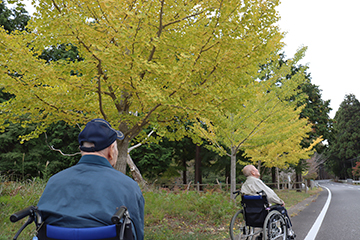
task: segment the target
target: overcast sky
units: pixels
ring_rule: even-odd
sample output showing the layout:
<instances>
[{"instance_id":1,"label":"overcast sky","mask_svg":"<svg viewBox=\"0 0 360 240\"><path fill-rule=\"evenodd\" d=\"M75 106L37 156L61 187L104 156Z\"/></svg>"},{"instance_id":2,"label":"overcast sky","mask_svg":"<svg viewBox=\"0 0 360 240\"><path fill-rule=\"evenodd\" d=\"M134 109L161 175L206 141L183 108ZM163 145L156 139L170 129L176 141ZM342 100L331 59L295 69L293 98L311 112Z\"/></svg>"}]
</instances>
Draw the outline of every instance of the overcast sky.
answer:
<instances>
[{"instance_id":1,"label":"overcast sky","mask_svg":"<svg viewBox=\"0 0 360 240\"><path fill-rule=\"evenodd\" d=\"M283 0L278 9L281 17L280 24L281 30L288 33L284 40L287 45L284 50L288 58L291 58L299 47L303 45L308 47L306 55L301 64L308 64L312 79L312 83L320 87L323 100L331 100L330 106L333 110L330 113L330 117L334 117L338 109L346 94L354 94L359 101L360 99L360 76L359 72L360 42L359 23L360 25L360 0L344 0L340 1L328 0Z\"/></svg>"}]
</instances>

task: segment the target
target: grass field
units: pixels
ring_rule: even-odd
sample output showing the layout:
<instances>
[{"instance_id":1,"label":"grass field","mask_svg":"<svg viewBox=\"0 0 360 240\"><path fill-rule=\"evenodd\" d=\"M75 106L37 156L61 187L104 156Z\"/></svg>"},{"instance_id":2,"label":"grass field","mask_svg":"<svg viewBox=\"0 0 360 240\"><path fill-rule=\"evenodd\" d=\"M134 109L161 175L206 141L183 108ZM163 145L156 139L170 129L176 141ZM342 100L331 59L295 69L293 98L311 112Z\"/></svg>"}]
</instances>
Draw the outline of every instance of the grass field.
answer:
<instances>
[{"instance_id":1,"label":"grass field","mask_svg":"<svg viewBox=\"0 0 360 240\"><path fill-rule=\"evenodd\" d=\"M204 192L182 191L171 192L166 190L160 190L144 191L143 193L145 200L145 239L150 240L186 240L229 239L228 228L231 217L235 213L238 208L230 199L229 193L215 189ZM21 182L2 182L0 186L0 209L1 213L0 220L0 240L5 240L12 239L16 232L25 221L25 219L18 223L10 223L9 216L13 213L31 205L36 205L42 193L46 183L38 178L31 181ZM311 195L318 193L322 189L312 189L307 193L288 190L277 191L278 195L286 202L287 209ZM30 225L25 229L18 239L31 239L35 232L34 225Z\"/></svg>"}]
</instances>

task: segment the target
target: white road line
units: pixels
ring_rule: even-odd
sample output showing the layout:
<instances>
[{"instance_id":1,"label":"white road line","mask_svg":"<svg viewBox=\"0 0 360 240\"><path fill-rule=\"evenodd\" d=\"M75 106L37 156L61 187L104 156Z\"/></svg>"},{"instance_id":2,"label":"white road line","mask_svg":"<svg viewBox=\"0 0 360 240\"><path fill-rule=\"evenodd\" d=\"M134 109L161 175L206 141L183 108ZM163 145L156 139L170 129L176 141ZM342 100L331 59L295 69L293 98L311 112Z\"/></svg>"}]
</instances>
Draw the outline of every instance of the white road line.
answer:
<instances>
[{"instance_id":1,"label":"white road line","mask_svg":"<svg viewBox=\"0 0 360 240\"><path fill-rule=\"evenodd\" d=\"M304 240L313 240L315 239L320 228L327 211L331 201L331 192L327 187L321 186L323 188L327 189L328 193L328 197L326 202L321 212L316 220L314 224L308 233Z\"/></svg>"}]
</instances>

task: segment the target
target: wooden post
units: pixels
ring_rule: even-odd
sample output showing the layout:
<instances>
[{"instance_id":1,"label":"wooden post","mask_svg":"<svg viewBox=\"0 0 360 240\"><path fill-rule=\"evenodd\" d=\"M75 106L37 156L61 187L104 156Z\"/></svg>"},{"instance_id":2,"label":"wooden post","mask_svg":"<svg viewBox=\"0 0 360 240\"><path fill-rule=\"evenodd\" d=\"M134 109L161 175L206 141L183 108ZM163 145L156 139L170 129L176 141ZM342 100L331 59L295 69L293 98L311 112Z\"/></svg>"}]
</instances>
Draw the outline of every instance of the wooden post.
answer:
<instances>
[{"instance_id":1,"label":"wooden post","mask_svg":"<svg viewBox=\"0 0 360 240\"><path fill-rule=\"evenodd\" d=\"M221 183L217 180L219 179L216 179L217 183L219 186L220 190L222 190L222 188Z\"/></svg>"}]
</instances>

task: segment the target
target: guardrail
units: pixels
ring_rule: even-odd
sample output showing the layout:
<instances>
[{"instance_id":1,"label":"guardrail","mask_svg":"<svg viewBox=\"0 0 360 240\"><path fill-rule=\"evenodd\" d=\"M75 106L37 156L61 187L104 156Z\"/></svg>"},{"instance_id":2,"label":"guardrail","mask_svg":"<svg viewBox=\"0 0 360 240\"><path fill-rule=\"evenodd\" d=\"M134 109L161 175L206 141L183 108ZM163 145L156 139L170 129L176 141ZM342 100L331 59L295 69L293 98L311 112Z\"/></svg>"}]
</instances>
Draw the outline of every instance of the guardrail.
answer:
<instances>
[{"instance_id":1,"label":"guardrail","mask_svg":"<svg viewBox=\"0 0 360 240\"><path fill-rule=\"evenodd\" d=\"M355 185L360 184L360 180L347 179L345 180L337 180L337 182L345 183L352 184L357 184Z\"/></svg>"}]
</instances>

